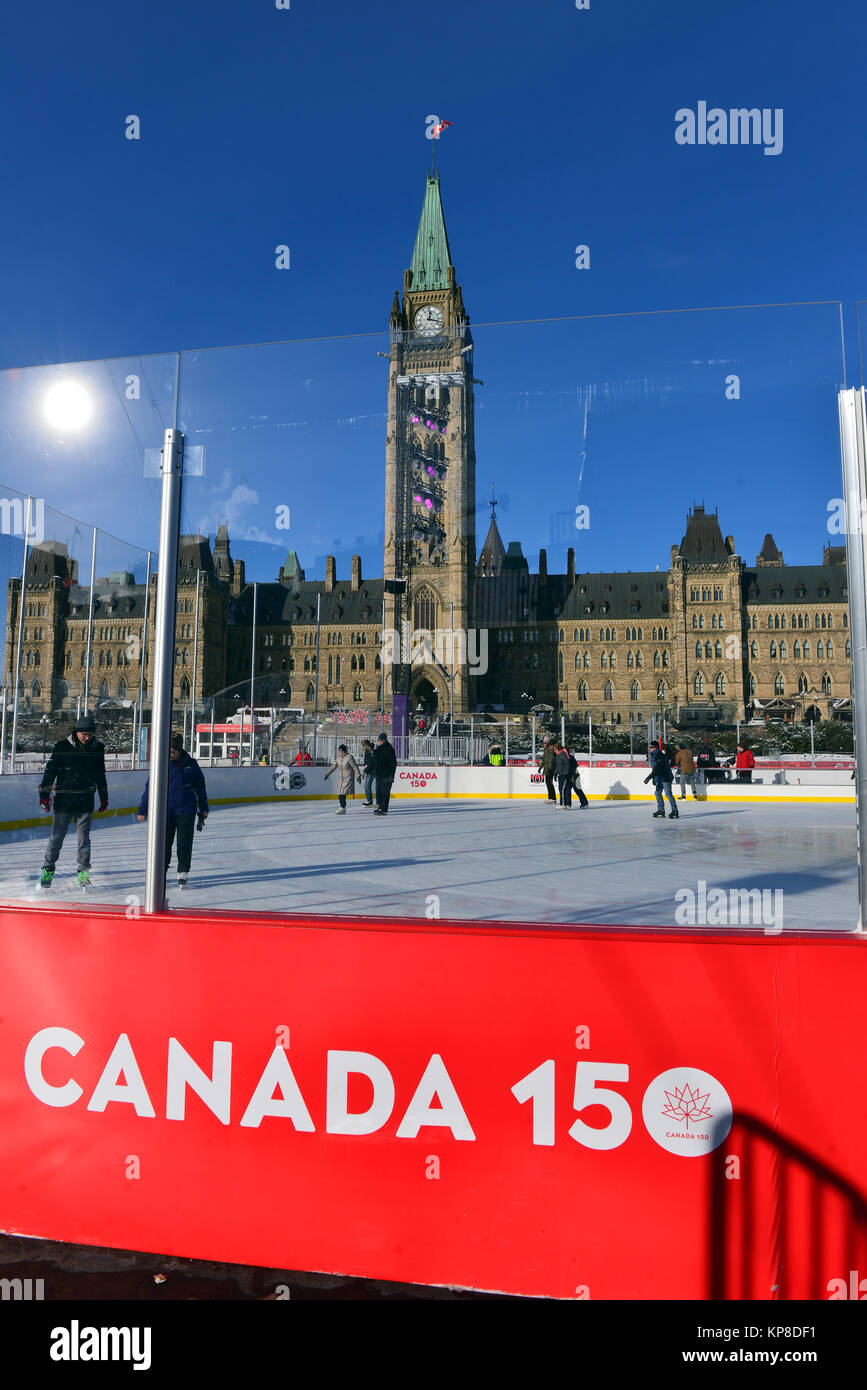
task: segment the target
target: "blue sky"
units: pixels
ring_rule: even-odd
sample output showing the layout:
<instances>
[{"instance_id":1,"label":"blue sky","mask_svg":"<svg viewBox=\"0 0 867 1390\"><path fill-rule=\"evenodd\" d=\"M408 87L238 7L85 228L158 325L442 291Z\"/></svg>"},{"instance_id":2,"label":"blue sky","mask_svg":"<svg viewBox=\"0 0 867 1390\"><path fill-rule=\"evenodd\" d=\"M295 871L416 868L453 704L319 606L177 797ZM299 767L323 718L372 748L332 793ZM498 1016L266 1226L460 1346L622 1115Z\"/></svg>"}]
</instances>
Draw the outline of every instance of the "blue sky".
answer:
<instances>
[{"instance_id":1,"label":"blue sky","mask_svg":"<svg viewBox=\"0 0 867 1390\"><path fill-rule=\"evenodd\" d=\"M819 561L829 500L840 493L835 394L842 381L839 316L834 306L487 328L484 324L665 309L843 299L850 383L858 379L853 303L866 295L863 84L858 63L867 24L857 4L681 7L591 0L591 6L478 1L463 10L296 0L286 12L268 2L70 7L51 1L4 17L2 82L4 218L0 234L0 479L144 548L157 539L156 485L141 478L141 448L155 445L174 408L174 351L185 348L180 407L183 428L206 447L207 475L187 484L184 527L212 530L225 515L251 578L273 578L288 546L296 546L312 578L333 551L343 572L357 549L368 573L381 573L385 390L384 335L393 292L410 257L432 149L424 130L429 113L454 122L438 146L450 244L476 337L478 497L495 474L503 535L560 570L575 505L590 506L591 528L574 536L580 568L664 568L693 500L719 507L721 524L750 560L771 528L789 561ZM783 109L783 148L677 145L675 111L699 105ZM8 369L100 358L121 359L82 369L98 403L93 430L74 437L45 430L37 400L58 372ZM234 352L200 351L228 344L379 334ZM291 247L291 270L275 269L275 246ZM590 269L575 269L575 245L590 245ZM141 376L141 399L124 401L128 376ZM124 121L140 116L141 140L126 140ZM740 377L740 400L725 400L727 375ZM274 528L279 505L290 506L289 533ZM98 571L120 567L108 541ZM479 547L488 525L484 507L477 519Z\"/></svg>"}]
</instances>

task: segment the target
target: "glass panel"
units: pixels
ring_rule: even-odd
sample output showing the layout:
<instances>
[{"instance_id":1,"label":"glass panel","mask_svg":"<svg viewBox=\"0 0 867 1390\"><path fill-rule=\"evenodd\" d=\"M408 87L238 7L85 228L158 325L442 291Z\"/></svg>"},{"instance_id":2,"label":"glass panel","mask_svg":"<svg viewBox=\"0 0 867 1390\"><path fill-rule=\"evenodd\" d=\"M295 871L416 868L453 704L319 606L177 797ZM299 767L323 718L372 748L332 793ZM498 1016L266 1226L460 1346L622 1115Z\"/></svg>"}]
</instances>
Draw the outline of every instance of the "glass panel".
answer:
<instances>
[{"instance_id":1,"label":"glass panel","mask_svg":"<svg viewBox=\"0 0 867 1390\"><path fill-rule=\"evenodd\" d=\"M0 372L0 472L2 476L0 562L5 639L3 677L0 796L0 834L4 843L0 888L2 898L78 902L84 887L95 902L135 904L143 894L145 833L135 816L144 782L149 711L150 640L144 640L145 588L150 546L155 576L160 504L159 483L144 480L144 450L160 445L164 429L174 422L176 360L172 357L141 357ZM102 744L108 799L107 815L99 812L101 781L98 759L79 764L81 745L74 724L90 712L95 720L94 743ZM93 808L89 845L78 842L78 817ZM26 534L27 551L23 603L20 598ZM50 882L41 884L45 866L55 868ZM153 633L152 585L148 622ZM79 870L87 869L90 882L80 881ZM51 809L40 806L40 788Z\"/></svg>"},{"instance_id":2,"label":"glass panel","mask_svg":"<svg viewBox=\"0 0 867 1390\"><path fill-rule=\"evenodd\" d=\"M204 631L186 729L196 724L211 797L235 803L194 845L195 902L200 906L515 921L852 930L856 912L845 553L834 526L841 489L836 394L843 382L839 309L825 305L569 320L261 346L184 355L179 417L188 445L204 445L204 473L185 482L185 528L198 558ZM383 728L399 755L388 829L352 799L336 823L338 771L322 782L341 742L358 760ZM676 821L654 817L653 787L645 783L649 732L713 759ZM531 760L562 727L584 770L588 815L535 820L547 802L546 780ZM738 737L749 742L756 769L736 765Z\"/></svg>"}]
</instances>

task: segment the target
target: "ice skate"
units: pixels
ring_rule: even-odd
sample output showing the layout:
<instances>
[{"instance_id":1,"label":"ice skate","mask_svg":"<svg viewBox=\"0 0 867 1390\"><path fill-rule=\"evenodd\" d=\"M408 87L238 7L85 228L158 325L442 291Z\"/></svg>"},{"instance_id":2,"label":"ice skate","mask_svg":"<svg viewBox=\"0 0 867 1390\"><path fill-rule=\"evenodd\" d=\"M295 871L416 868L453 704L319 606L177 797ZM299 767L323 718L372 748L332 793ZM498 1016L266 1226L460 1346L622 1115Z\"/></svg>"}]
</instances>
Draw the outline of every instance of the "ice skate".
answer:
<instances>
[{"instance_id":1,"label":"ice skate","mask_svg":"<svg viewBox=\"0 0 867 1390\"><path fill-rule=\"evenodd\" d=\"M55 870L43 867L37 888L41 890L46 890L52 886Z\"/></svg>"},{"instance_id":2,"label":"ice skate","mask_svg":"<svg viewBox=\"0 0 867 1390\"><path fill-rule=\"evenodd\" d=\"M177 885L180 890L187 886L188 876L186 872L179 872L177 876Z\"/></svg>"},{"instance_id":3,"label":"ice skate","mask_svg":"<svg viewBox=\"0 0 867 1390\"><path fill-rule=\"evenodd\" d=\"M89 870L85 869L78 870L77 881L78 886L84 893L91 885L91 879Z\"/></svg>"}]
</instances>

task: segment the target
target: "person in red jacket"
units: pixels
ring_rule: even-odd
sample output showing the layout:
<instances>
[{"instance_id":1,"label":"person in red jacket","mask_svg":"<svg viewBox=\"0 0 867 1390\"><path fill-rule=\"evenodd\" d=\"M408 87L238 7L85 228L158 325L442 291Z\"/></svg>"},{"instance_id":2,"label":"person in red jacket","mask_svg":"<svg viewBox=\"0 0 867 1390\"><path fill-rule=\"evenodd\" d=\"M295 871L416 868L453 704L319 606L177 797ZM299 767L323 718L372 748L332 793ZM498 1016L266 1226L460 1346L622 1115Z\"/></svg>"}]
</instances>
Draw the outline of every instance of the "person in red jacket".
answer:
<instances>
[{"instance_id":1,"label":"person in red jacket","mask_svg":"<svg viewBox=\"0 0 867 1390\"><path fill-rule=\"evenodd\" d=\"M751 783L752 777L752 771L755 765L755 759L747 744L742 743L738 745L736 758L728 760L730 765L734 762L737 773L737 778L739 782Z\"/></svg>"}]
</instances>

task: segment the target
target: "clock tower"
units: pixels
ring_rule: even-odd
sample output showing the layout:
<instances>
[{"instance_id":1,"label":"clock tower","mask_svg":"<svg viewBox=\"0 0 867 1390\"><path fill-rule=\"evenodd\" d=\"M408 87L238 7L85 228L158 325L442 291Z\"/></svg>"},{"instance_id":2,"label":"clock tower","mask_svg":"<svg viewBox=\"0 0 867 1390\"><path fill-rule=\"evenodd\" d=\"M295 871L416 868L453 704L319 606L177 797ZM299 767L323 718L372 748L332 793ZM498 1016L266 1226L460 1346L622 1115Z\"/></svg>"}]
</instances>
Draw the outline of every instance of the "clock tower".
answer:
<instances>
[{"instance_id":1,"label":"clock tower","mask_svg":"<svg viewBox=\"0 0 867 1390\"><path fill-rule=\"evenodd\" d=\"M446 714L453 680L455 713L471 710L476 702L468 674L467 653L475 567L475 473L472 338L448 243L438 174L427 176L425 195L410 267L404 272L403 297L396 290L390 317L391 340L386 451L385 579L386 629L401 635L401 648L391 669L385 663L386 695L405 693L413 710L420 703Z\"/></svg>"}]
</instances>

